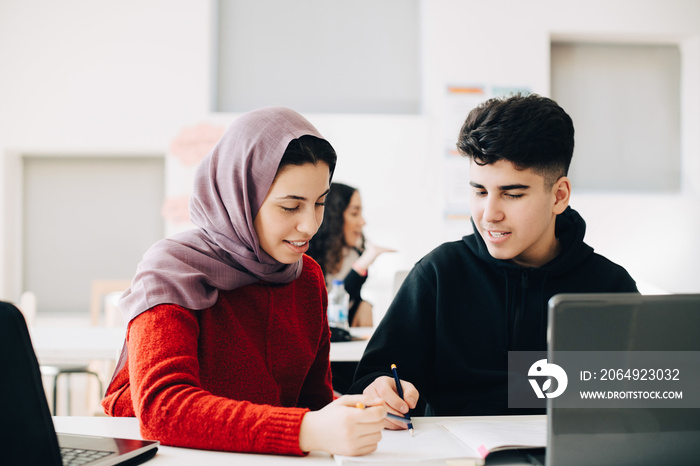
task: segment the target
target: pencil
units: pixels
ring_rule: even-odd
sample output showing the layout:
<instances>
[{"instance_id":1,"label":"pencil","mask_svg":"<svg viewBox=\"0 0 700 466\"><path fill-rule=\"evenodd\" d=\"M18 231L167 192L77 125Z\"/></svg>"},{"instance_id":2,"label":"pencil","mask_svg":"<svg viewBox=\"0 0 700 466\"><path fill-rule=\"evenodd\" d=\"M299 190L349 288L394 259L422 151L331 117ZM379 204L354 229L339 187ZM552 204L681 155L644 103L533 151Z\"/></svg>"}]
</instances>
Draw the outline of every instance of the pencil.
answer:
<instances>
[{"instance_id":1,"label":"pencil","mask_svg":"<svg viewBox=\"0 0 700 466\"><path fill-rule=\"evenodd\" d=\"M391 368L393 373L397 391L398 394L403 401L404 397L403 392L398 374L396 365L392 363ZM407 426L411 436L414 436L414 432L413 427L410 416L407 412L403 417L408 421Z\"/></svg>"},{"instance_id":2,"label":"pencil","mask_svg":"<svg viewBox=\"0 0 700 466\"><path fill-rule=\"evenodd\" d=\"M407 424L410 422L410 418L409 420L401 416L396 415L392 413L388 413L387 412L386 417L394 420L400 422ZM362 403L358 402L355 407L359 409L364 409L370 407L374 407L372 406L366 406Z\"/></svg>"}]
</instances>

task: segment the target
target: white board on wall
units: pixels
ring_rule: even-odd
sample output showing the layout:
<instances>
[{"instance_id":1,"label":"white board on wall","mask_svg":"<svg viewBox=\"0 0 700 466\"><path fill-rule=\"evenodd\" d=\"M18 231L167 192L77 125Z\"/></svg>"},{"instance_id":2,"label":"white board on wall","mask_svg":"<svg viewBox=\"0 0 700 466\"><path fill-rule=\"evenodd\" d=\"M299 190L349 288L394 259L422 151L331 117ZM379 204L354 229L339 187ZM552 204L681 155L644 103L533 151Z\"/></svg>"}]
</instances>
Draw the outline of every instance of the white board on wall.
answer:
<instances>
[{"instance_id":1,"label":"white board on wall","mask_svg":"<svg viewBox=\"0 0 700 466\"><path fill-rule=\"evenodd\" d=\"M678 192L681 188L681 94L680 87L681 63L679 47L675 45L623 44L555 43L552 47L552 96L572 117L576 131L576 145L570 175L576 189L586 191L648 192Z\"/></svg>"},{"instance_id":2,"label":"white board on wall","mask_svg":"<svg viewBox=\"0 0 700 466\"><path fill-rule=\"evenodd\" d=\"M131 279L143 254L154 242L163 237L163 221L160 214L164 190L163 156L128 157L80 156L24 156L23 161L23 290L35 292L37 299L37 307L40 312L88 313L92 279Z\"/></svg>"}]
</instances>

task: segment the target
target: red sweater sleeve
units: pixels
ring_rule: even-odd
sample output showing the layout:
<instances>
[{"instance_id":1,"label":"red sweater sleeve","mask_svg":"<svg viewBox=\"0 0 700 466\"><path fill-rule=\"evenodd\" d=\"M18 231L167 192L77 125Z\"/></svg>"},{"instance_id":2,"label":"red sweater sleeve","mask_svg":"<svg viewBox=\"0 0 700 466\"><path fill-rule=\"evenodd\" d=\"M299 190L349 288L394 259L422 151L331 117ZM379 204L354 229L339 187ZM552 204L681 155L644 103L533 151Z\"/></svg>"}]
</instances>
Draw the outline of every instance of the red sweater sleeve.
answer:
<instances>
[{"instance_id":1,"label":"red sweater sleeve","mask_svg":"<svg viewBox=\"0 0 700 466\"><path fill-rule=\"evenodd\" d=\"M142 314L131 322L128 335L130 391L135 413L139 419L143 437L159 439L163 444L201 449L282 454L303 454L299 447L299 433L302 420L307 408L276 407L235 400L214 395L201 388L199 377L198 346L199 324L195 314L178 306L158 306L157 312L149 311Z\"/></svg>"}]
</instances>

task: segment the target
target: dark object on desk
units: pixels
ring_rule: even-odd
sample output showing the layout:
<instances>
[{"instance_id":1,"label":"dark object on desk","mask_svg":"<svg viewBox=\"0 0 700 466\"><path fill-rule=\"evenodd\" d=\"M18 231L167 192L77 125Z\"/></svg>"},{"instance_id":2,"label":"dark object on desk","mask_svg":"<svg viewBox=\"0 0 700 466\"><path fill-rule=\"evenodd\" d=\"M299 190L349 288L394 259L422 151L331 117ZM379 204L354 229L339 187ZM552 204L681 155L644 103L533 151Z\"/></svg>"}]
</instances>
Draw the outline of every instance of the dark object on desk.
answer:
<instances>
[{"instance_id":1,"label":"dark object on desk","mask_svg":"<svg viewBox=\"0 0 700 466\"><path fill-rule=\"evenodd\" d=\"M56 434L43 387L38 363L32 345L24 317L16 307L10 303L0 302L0 365L3 369L4 374L0 389L0 457L2 464L31 466L36 465L46 466L67 464L104 465L136 465L151 459L156 453L159 442L78 435ZM75 463L65 460L69 458L76 459Z\"/></svg>"},{"instance_id":2,"label":"dark object on desk","mask_svg":"<svg viewBox=\"0 0 700 466\"><path fill-rule=\"evenodd\" d=\"M538 448L507 448L490 452L484 461L484 466L507 465L521 465L526 464L536 466L545 466L545 447Z\"/></svg>"},{"instance_id":3,"label":"dark object on desk","mask_svg":"<svg viewBox=\"0 0 700 466\"><path fill-rule=\"evenodd\" d=\"M342 328L330 326L331 334L331 342L340 342L351 341L353 338L349 331Z\"/></svg>"},{"instance_id":4,"label":"dark object on desk","mask_svg":"<svg viewBox=\"0 0 700 466\"><path fill-rule=\"evenodd\" d=\"M700 408L649 407L599 407L562 405L565 396L547 399L548 437L545 464L551 466L650 464L699 465L698 448L700 441ZM588 351L623 352L627 353L638 352L682 352L695 355L700 349L700 294L672 295L643 295L627 293L611 294L559 294L549 301L549 343L547 359L548 363L565 366L572 352ZM648 380L648 390L655 391L660 387ZM693 375L688 374L679 380L687 384ZM570 391L575 374L569 374Z\"/></svg>"},{"instance_id":5,"label":"dark object on desk","mask_svg":"<svg viewBox=\"0 0 700 466\"><path fill-rule=\"evenodd\" d=\"M532 465L537 466L544 466L546 461L545 460L545 452L546 454L545 448L539 448L537 449L533 449L521 450L525 455L527 459Z\"/></svg>"}]
</instances>

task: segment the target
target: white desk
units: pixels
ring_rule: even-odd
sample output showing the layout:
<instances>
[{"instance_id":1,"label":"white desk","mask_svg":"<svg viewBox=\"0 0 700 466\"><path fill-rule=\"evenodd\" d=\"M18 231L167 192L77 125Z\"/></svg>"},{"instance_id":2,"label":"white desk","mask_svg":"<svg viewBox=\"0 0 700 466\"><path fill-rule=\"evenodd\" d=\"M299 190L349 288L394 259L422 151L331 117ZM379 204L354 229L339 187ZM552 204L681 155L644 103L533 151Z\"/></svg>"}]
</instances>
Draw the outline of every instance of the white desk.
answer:
<instances>
[{"instance_id":1,"label":"white desk","mask_svg":"<svg viewBox=\"0 0 700 466\"><path fill-rule=\"evenodd\" d=\"M84 363L91 360L116 360L124 342L125 327L65 326L31 326L30 331L33 345L40 364L60 363ZM365 339L346 342L331 343L330 361L359 361L362 355L373 330L372 328L352 328L351 333L355 336Z\"/></svg>"},{"instance_id":2,"label":"white desk","mask_svg":"<svg viewBox=\"0 0 700 466\"><path fill-rule=\"evenodd\" d=\"M85 363L92 360L116 360L124 342L125 328L119 327L73 326L68 327L58 326L33 326L29 329L34 349L40 364L47 364L59 362L64 363Z\"/></svg>"},{"instance_id":3,"label":"white desk","mask_svg":"<svg viewBox=\"0 0 700 466\"><path fill-rule=\"evenodd\" d=\"M330 354L330 360L336 362L360 361L369 340L374 330L374 327L353 327L349 329L352 336L361 339L344 342L337 342L331 343Z\"/></svg>"},{"instance_id":4,"label":"white desk","mask_svg":"<svg viewBox=\"0 0 700 466\"><path fill-rule=\"evenodd\" d=\"M233 453L170 447L160 445L155 457L144 465L189 465L204 465L211 466L240 464L245 465L283 465L298 464L331 465L335 462L330 455L316 451L305 457L293 457L274 455L268 455ZM62 433L118 437L136 439L141 439L137 418L81 417L58 416L53 418L56 431Z\"/></svg>"},{"instance_id":5,"label":"white desk","mask_svg":"<svg viewBox=\"0 0 700 466\"><path fill-rule=\"evenodd\" d=\"M297 464L332 465L336 463L331 455L319 452L312 452L306 457L298 457L220 452L161 446L154 458L145 464L150 465L196 465L203 464L216 466L237 464L252 465L284 465ZM76 417L58 416L53 418L55 427L57 432L66 433L141 439L137 418ZM528 465L516 451L511 457L502 457L497 461L489 461L490 464ZM424 423L439 422L447 418L413 418L414 425L417 431ZM544 416L522 416L523 419L544 418ZM452 420L467 418L448 418ZM490 419L498 419L497 416ZM476 421L480 418L472 418ZM513 419L514 417L503 417ZM417 465L421 463L410 463Z\"/></svg>"}]
</instances>

